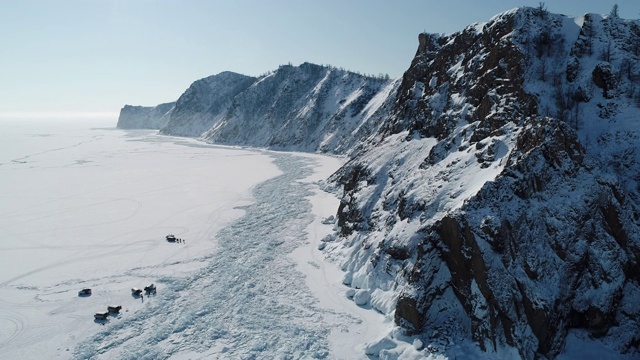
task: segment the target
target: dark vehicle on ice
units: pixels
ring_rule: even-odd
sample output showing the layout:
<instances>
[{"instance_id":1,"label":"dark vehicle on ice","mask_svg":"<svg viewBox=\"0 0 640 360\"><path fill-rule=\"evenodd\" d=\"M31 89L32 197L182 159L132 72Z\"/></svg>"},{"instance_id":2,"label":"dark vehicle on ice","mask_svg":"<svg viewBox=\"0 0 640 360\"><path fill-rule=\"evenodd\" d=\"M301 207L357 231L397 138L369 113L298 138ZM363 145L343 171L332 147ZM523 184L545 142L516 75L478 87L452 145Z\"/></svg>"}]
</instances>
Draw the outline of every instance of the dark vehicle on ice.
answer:
<instances>
[{"instance_id":1,"label":"dark vehicle on ice","mask_svg":"<svg viewBox=\"0 0 640 360\"><path fill-rule=\"evenodd\" d=\"M108 311L106 312L97 312L94 314L94 318L97 320L106 320L108 317L109 313Z\"/></svg>"},{"instance_id":2,"label":"dark vehicle on ice","mask_svg":"<svg viewBox=\"0 0 640 360\"><path fill-rule=\"evenodd\" d=\"M153 284L147 285L149 286L144 287L145 294L151 294L155 295L156 293L156 286Z\"/></svg>"}]
</instances>

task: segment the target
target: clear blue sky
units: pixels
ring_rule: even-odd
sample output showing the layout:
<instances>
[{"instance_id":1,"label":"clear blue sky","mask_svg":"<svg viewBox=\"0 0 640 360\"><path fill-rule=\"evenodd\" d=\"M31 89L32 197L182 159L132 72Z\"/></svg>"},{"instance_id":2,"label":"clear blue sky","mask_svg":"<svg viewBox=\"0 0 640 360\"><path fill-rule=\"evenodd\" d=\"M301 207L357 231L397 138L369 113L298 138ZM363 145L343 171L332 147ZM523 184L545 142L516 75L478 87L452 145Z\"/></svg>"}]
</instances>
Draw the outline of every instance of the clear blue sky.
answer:
<instances>
[{"instance_id":1,"label":"clear blue sky","mask_svg":"<svg viewBox=\"0 0 640 360\"><path fill-rule=\"evenodd\" d=\"M250 75L258 75L289 62L297 65L305 61L342 67L366 73L387 73L393 77L400 76L407 68L417 48L417 34L423 32L449 33L460 30L470 23L486 21L499 12L521 6L537 6L539 1L517 0L449 0L445 1L389 0L173 0L0 0L0 118L14 117L20 114L33 114L104 113L114 116L124 104L152 105L175 100L194 80L228 70ZM589 12L607 14L615 3L619 4L621 18L640 18L640 0L557 0L545 2L549 11L576 16Z\"/></svg>"}]
</instances>

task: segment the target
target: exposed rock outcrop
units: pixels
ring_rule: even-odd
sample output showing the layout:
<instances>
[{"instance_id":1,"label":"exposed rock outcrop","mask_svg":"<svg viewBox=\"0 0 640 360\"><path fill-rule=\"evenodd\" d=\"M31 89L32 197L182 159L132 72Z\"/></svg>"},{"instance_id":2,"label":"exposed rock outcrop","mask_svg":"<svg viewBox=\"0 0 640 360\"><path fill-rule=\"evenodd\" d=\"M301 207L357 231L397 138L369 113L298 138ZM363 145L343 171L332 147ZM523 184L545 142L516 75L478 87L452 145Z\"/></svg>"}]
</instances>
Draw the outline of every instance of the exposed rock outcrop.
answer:
<instances>
[{"instance_id":1,"label":"exposed rock outcrop","mask_svg":"<svg viewBox=\"0 0 640 360\"><path fill-rule=\"evenodd\" d=\"M372 293L371 305L388 314L408 334L430 342L432 332L450 340L471 339L490 353L513 347L524 359L552 358L563 352L568 334L575 334L622 353L638 354L640 339L640 227L639 166L640 127L634 82L639 54L629 44L640 43L636 22L590 14L581 19L571 19L527 7L500 14L485 24L477 24L451 36L421 34L415 59L404 75L391 114L376 136L377 141L349 162L331 179L344 188L337 220L342 241L328 243L324 250L333 256L343 256L346 284ZM395 307L377 305L389 303L392 298Z\"/></svg>"}]
</instances>

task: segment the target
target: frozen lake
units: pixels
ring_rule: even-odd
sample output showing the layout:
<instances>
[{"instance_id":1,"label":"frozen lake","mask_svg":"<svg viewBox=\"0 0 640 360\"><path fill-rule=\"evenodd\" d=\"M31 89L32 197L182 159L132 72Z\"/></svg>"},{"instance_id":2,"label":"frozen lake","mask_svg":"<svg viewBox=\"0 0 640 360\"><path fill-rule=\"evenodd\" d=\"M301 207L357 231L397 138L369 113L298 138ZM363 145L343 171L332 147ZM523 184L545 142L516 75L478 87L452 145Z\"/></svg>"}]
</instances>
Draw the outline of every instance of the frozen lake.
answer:
<instances>
[{"instance_id":1,"label":"frozen lake","mask_svg":"<svg viewBox=\"0 0 640 360\"><path fill-rule=\"evenodd\" d=\"M317 182L336 170L343 160L328 157L209 146L193 140L157 136L155 131L124 131L111 128L111 123L92 124L0 121L0 228L4 235L0 241L0 352L7 359L76 358L132 359L289 358L359 358L363 344L381 334L382 316L356 306L345 297L338 267L326 263L317 248L318 240L332 229L320 223L320 218L335 213L337 198L317 190ZM104 322L94 321L93 313L106 310L106 305L122 305L122 312ZM159 293L141 298L131 296L131 287L140 287L155 282ZM170 232L185 242L169 243L163 238ZM78 297L79 289L92 288L92 296Z\"/></svg>"}]
</instances>

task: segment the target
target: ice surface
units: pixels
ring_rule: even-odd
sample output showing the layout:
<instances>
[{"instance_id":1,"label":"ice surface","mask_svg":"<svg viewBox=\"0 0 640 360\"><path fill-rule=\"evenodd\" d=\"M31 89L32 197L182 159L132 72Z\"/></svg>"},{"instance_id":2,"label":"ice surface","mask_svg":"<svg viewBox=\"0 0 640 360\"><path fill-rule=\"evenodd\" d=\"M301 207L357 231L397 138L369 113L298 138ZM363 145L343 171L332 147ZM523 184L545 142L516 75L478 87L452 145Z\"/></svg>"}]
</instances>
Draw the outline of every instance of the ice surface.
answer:
<instances>
[{"instance_id":1,"label":"ice surface","mask_svg":"<svg viewBox=\"0 0 640 360\"><path fill-rule=\"evenodd\" d=\"M284 358L364 358L364 343L380 337L387 325L379 314L359 307L345 297L339 268L325 261L316 246L333 226L321 222L335 211L336 197L318 190L317 182L339 167L343 160L338 158L215 147L192 140L163 137L149 131L126 131L75 124L4 123L0 123L5 141L0 160L0 228L5 232L0 244L0 352L3 358L37 359L46 358L147 359ZM106 310L107 305L122 305L121 314L109 316L107 321L94 320L93 313ZM158 294L133 297L130 288L141 288L155 282ZM185 241L171 244L163 238L171 232ZM78 290L92 287L92 295L79 297Z\"/></svg>"},{"instance_id":2,"label":"ice surface","mask_svg":"<svg viewBox=\"0 0 640 360\"><path fill-rule=\"evenodd\" d=\"M130 296L130 287L142 287L167 275L177 276L190 273L201 267L203 259L216 249L215 232L244 212L236 206L250 204L250 187L280 173L267 156L261 153L199 146L195 141L178 144L145 131L125 132L103 128L91 129L79 124L2 122L3 145L0 172L0 227L5 235L0 243L0 353L14 358L42 358L42 354L69 354L78 339L101 330L93 320L93 313L113 304L123 304L122 319L142 308L143 304ZM163 238L169 231L186 240L185 244L169 244ZM85 286L94 289L91 297L79 298L76 293ZM167 284L158 283L161 295Z\"/></svg>"}]
</instances>

